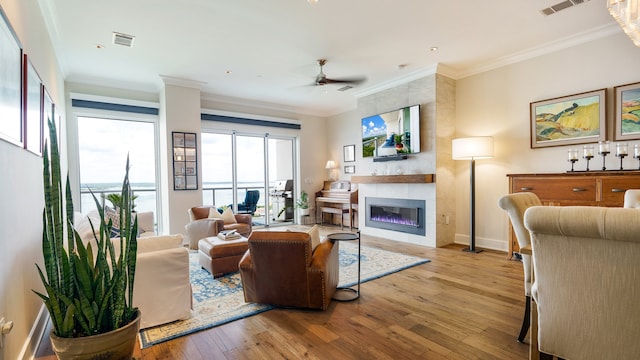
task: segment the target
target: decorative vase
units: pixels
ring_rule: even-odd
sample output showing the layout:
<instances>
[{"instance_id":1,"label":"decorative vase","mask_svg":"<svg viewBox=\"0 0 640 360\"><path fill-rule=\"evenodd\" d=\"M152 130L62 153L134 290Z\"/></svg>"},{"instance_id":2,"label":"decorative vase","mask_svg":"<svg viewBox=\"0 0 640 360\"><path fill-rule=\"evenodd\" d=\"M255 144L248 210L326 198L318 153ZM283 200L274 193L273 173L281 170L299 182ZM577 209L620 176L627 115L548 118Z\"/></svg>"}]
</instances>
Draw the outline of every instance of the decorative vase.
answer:
<instances>
[{"instance_id":1,"label":"decorative vase","mask_svg":"<svg viewBox=\"0 0 640 360\"><path fill-rule=\"evenodd\" d=\"M139 329L141 314L138 309L136 318L128 324L118 329L106 333L90 336L74 338L62 338L55 335L51 332L50 337L52 348L59 360L96 360L101 359L128 360L132 359Z\"/></svg>"}]
</instances>

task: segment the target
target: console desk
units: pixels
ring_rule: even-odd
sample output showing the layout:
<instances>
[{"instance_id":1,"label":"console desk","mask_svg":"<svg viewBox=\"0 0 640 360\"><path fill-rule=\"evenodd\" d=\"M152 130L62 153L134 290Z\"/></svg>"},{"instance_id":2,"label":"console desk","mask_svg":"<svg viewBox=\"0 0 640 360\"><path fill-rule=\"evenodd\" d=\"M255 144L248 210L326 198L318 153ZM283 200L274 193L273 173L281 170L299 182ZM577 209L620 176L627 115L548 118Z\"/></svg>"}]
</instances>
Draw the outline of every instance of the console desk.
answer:
<instances>
[{"instance_id":1,"label":"console desk","mask_svg":"<svg viewBox=\"0 0 640 360\"><path fill-rule=\"evenodd\" d=\"M623 207L624 193L627 189L640 189L640 171L624 170L626 171L603 171L575 172L540 174L507 174L509 181L509 193L524 192L531 192L536 194L544 205L557 206L590 206ZM515 236L511 230L509 236L509 253L507 257L511 258L514 252L519 252L519 247Z\"/></svg>"}]
</instances>

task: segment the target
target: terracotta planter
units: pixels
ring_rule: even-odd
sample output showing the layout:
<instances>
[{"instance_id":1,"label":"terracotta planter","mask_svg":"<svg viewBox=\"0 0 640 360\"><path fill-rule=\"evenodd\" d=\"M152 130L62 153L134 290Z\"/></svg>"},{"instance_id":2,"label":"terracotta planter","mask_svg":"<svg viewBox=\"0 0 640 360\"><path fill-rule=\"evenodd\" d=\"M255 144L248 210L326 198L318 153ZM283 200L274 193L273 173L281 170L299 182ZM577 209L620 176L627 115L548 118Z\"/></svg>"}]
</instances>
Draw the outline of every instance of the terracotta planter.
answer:
<instances>
[{"instance_id":1,"label":"terracotta planter","mask_svg":"<svg viewBox=\"0 0 640 360\"><path fill-rule=\"evenodd\" d=\"M139 329L140 319L140 311L138 311L137 316L133 321L121 328L107 333L92 336L76 338L62 338L55 335L51 331L50 336L52 347L59 360L96 360L101 359L128 360L132 359Z\"/></svg>"}]
</instances>

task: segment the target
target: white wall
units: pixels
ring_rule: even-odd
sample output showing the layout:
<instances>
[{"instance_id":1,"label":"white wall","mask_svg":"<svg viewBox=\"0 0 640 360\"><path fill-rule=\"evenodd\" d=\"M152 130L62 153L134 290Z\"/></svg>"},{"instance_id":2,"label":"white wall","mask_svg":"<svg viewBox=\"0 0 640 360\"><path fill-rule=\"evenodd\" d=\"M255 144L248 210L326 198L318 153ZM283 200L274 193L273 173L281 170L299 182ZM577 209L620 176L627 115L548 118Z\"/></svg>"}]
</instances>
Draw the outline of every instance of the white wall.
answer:
<instances>
[{"instance_id":1,"label":"white wall","mask_svg":"<svg viewBox=\"0 0 640 360\"><path fill-rule=\"evenodd\" d=\"M538 149L530 149L529 102L543 100L608 87L608 122L613 120L613 86L640 81L640 50L621 32L615 35L466 78L457 80L456 111L456 137L483 135L495 136L495 158L487 160L477 160L476 166L476 241L478 246L497 247L506 250L508 238L508 220L506 214L496 206L499 197L509 192L507 173L543 173L564 172L570 169L570 164L566 161L568 146ZM469 192L469 164L465 162L456 162L456 185L457 241L467 244L469 230ZM626 168L637 167L637 161L632 158L625 158L624 163ZM575 165L577 169L585 169L585 161L581 160ZM601 158L595 158L590 165L601 165ZM614 164L617 159L609 155L608 164ZM608 131L608 139L613 140L612 131Z\"/></svg>"},{"instance_id":2,"label":"white wall","mask_svg":"<svg viewBox=\"0 0 640 360\"><path fill-rule=\"evenodd\" d=\"M4 346L0 351L0 360L26 358L31 356L38 339L32 338L30 332L42 306L42 301L33 293L31 289L43 290L35 266L36 262L42 265L41 243L42 231L42 212L44 204L42 185L42 158L0 139L0 168L2 172L0 179L0 268L0 316L15 323L10 334L4 336ZM37 71L57 107L57 112L64 113L65 107L63 99L63 83L59 64L55 57L49 36L45 28L37 0L0 0L2 7L21 42L24 50ZM65 137L63 133L62 138L62 157L66 158ZM62 171L66 172L67 165L64 161Z\"/></svg>"}]
</instances>

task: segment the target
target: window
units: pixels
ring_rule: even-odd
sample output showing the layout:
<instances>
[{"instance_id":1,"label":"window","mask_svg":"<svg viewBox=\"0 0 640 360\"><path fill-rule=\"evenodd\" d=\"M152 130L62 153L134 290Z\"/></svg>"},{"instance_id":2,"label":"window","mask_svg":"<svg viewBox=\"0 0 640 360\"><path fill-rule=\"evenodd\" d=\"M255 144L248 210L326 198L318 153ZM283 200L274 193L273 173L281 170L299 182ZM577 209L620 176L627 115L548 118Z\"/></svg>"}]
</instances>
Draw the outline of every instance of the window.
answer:
<instances>
[{"instance_id":1,"label":"window","mask_svg":"<svg viewBox=\"0 0 640 360\"><path fill-rule=\"evenodd\" d=\"M151 122L127 120L117 120L109 118L100 117L78 116L77 120L78 132L78 145L81 203L81 212L86 213L96 208L89 188L104 205L113 206L108 200L103 200L103 196L113 193L120 193L125 171L126 160L128 154L130 167L129 178L135 198L134 200L135 210L139 212L153 211L157 220L157 199L155 122Z\"/></svg>"}]
</instances>

